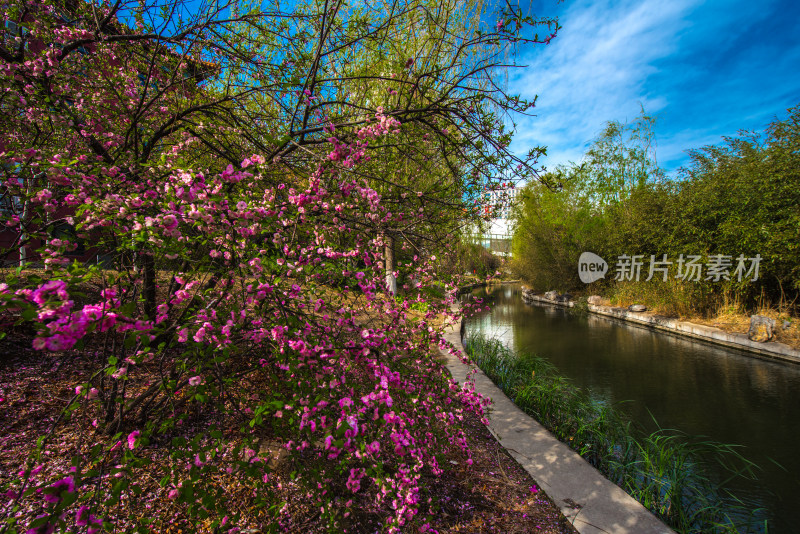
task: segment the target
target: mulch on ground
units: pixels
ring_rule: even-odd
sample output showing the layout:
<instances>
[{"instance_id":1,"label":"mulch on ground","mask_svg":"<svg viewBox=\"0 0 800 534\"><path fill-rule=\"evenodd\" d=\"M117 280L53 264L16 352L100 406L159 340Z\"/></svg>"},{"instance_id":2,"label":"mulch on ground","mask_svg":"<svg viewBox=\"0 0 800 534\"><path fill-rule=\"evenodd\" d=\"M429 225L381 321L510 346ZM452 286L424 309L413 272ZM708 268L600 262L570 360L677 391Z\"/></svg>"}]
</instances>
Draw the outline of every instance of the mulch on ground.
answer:
<instances>
[{"instance_id":1,"label":"mulch on ground","mask_svg":"<svg viewBox=\"0 0 800 534\"><path fill-rule=\"evenodd\" d=\"M574 529L536 483L495 440L477 416L466 414L462 423L472 452L473 465L466 465L461 457L446 460L450 465L443 476L429 478L419 517L425 517L434 531L473 533L575 533ZM92 367L83 354L53 354L32 351L30 336L23 332L12 332L0 344L0 459L0 486L14 479L25 465L38 437L48 432L73 394L75 385L84 381L88 370ZM140 496L129 495L119 509L117 532L126 531L123 517L147 516L156 519L152 532L210 532L209 524L190 520L182 506L168 498L168 488L161 487L153 473L171 469L168 447L154 442L143 451L155 464L134 474L144 490ZM310 507L301 487L293 482L290 473L303 465L288 465L273 472L272 481L278 498L288 504L282 529L288 532L327 532L327 527L320 522L318 511ZM110 440L89 425L75 426L80 419L59 426L48 448L41 480L67 471L72 454L93 444ZM248 533L255 534L275 520L252 505L252 490L235 477L221 475L218 481L226 499L238 506ZM379 529L383 518L366 497L347 495L353 502L343 528L356 533L372 533ZM209 424L214 414L199 417L179 430L189 436ZM19 514L33 513L32 504L22 498ZM8 513L9 496L3 496L0 514Z\"/></svg>"}]
</instances>

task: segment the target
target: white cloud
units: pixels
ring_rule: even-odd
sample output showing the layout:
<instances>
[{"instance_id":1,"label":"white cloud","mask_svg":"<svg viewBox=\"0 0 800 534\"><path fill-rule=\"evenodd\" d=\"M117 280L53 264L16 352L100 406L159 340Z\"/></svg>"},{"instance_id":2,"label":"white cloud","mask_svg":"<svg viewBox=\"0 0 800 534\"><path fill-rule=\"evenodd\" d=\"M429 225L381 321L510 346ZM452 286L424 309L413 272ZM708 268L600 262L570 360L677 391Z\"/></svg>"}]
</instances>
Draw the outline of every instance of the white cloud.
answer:
<instances>
[{"instance_id":1,"label":"white cloud","mask_svg":"<svg viewBox=\"0 0 800 534\"><path fill-rule=\"evenodd\" d=\"M539 94L534 118L517 118L517 133L512 148L521 155L534 145L547 145L549 155L541 162L549 167L578 160L608 120L633 120L642 105L648 114L658 116L656 131L660 160L670 172L686 161L685 150L721 142L722 135L735 135L740 128L761 129L776 115L780 115L800 97L800 79L795 75L800 46L789 23L777 28L775 17L792 17L785 2L770 0L755 3L742 0L620 0L574 0L559 16L563 28L550 46L534 46L520 60L530 66L510 73L509 90L530 99Z\"/></svg>"},{"instance_id":2,"label":"white cloud","mask_svg":"<svg viewBox=\"0 0 800 534\"><path fill-rule=\"evenodd\" d=\"M594 2L583 0L572 4L559 18L563 27L556 39L544 50L541 46L528 55L529 66L516 72L510 83L510 89L528 98L540 94L535 110L537 117L518 121L518 131L513 148L522 153L528 146L543 144L548 146L548 155L544 162L547 166L579 160L585 149L607 121L632 119L638 114L641 103L650 114L660 111L668 104L662 95L649 95L644 92L644 81L656 71L653 62L675 52L679 33L689 26L687 17L696 2L688 0L665 2L628 1L613 3L609 1Z\"/></svg>"}]
</instances>

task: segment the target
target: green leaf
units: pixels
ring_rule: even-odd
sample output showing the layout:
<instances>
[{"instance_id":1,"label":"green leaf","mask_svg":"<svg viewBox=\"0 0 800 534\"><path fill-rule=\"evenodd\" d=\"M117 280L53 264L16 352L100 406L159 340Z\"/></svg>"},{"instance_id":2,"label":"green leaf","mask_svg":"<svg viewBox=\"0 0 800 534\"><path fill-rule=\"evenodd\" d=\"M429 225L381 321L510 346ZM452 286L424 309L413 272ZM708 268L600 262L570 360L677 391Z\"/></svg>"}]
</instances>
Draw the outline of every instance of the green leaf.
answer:
<instances>
[{"instance_id":1,"label":"green leaf","mask_svg":"<svg viewBox=\"0 0 800 534\"><path fill-rule=\"evenodd\" d=\"M130 302L125 304L118 309L118 313L123 314L121 315L129 316L133 315L136 311L136 303Z\"/></svg>"}]
</instances>

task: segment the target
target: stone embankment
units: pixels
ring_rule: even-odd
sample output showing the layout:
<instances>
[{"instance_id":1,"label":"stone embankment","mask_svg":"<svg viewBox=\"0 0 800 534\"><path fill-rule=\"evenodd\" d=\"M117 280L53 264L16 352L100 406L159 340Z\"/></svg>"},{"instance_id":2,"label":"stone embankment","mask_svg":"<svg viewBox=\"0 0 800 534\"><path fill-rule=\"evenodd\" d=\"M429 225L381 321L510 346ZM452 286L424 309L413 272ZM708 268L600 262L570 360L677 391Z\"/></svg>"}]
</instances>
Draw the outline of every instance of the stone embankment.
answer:
<instances>
[{"instance_id":1,"label":"stone embankment","mask_svg":"<svg viewBox=\"0 0 800 534\"><path fill-rule=\"evenodd\" d=\"M456 350L439 349L447 367L455 381L463 385L471 375L475 391L491 399L492 405L488 417L490 430L500 444L534 479L580 534L675 534L675 532L619 487L607 479L576 452L560 441L535 420L520 409L478 368L461 360L458 354L465 352L462 342L463 324L460 319L446 329L445 338Z\"/></svg>"},{"instance_id":2,"label":"stone embankment","mask_svg":"<svg viewBox=\"0 0 800 534\"><path fill-rule=\"evenodd\" d=\"M612 307L599 304L600 297L588 297L587 307L589 312L614 318L656 329L754 353L764 357L796 363L800 363L800 351L778 342L768 341L771 337L770 333L774 325L769 323L769 319L753 316L750 335L726 332L718 328L697 324L647 312L646 306L638 304L627 307ZM555 290L540 295L529 289L524 289L521 296L525 302L546 304L572 308L577 304L569 294L559 295Z\"/></svg>"}]
</instances>

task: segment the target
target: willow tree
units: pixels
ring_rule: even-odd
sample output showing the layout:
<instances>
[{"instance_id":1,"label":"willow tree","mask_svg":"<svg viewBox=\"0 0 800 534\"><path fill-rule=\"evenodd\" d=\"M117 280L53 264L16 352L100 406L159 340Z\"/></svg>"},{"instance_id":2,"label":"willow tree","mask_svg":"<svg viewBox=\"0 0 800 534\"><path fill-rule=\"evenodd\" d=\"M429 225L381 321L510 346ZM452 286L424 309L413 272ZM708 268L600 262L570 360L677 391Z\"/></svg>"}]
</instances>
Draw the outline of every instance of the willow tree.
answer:
<instances>
[{"instance_id":1,"label":"willow tree","mask_svg":"<svg viewBox=\"0 0 800 534\"><path fill-rule=\"evenodd\" d=\"M539 148L533 149L527 158L519 159L506 149L511 138L502 128L507 114L524 113L533 104L511 96L498 83L504 71L515 63L509 59L516 45L527 42L548 42L558 26L551 20L536 21L510 9L490 16L480 2L434 2L417 0L398 2L372 3L321 2L304 7L310 25L294 28L290 37L261 34L272 48L279 41L286 46L271 62L288 68L284 75L303 83L293 91L307 94L306 103L290 108L283 95L270 94L263 108L292 113L289 131L269 133L278 142L268 147L272 155L291 165L313 153L314 147L333 138L345 144L358 139L358 131L380 114L403 125L402 136L367 146L374 163L354 169L353 176L371 184L406 216L402 222L365 223L365 229L385 240L387 284L394 289L393 254L396 239L417 250L441 243L476 213L472 208L483 190L494 188L503 174L505 182L533 176ZM551 32L541 38L531 30L536 24L546 25Z\"/></svg>"}]
</instances>

